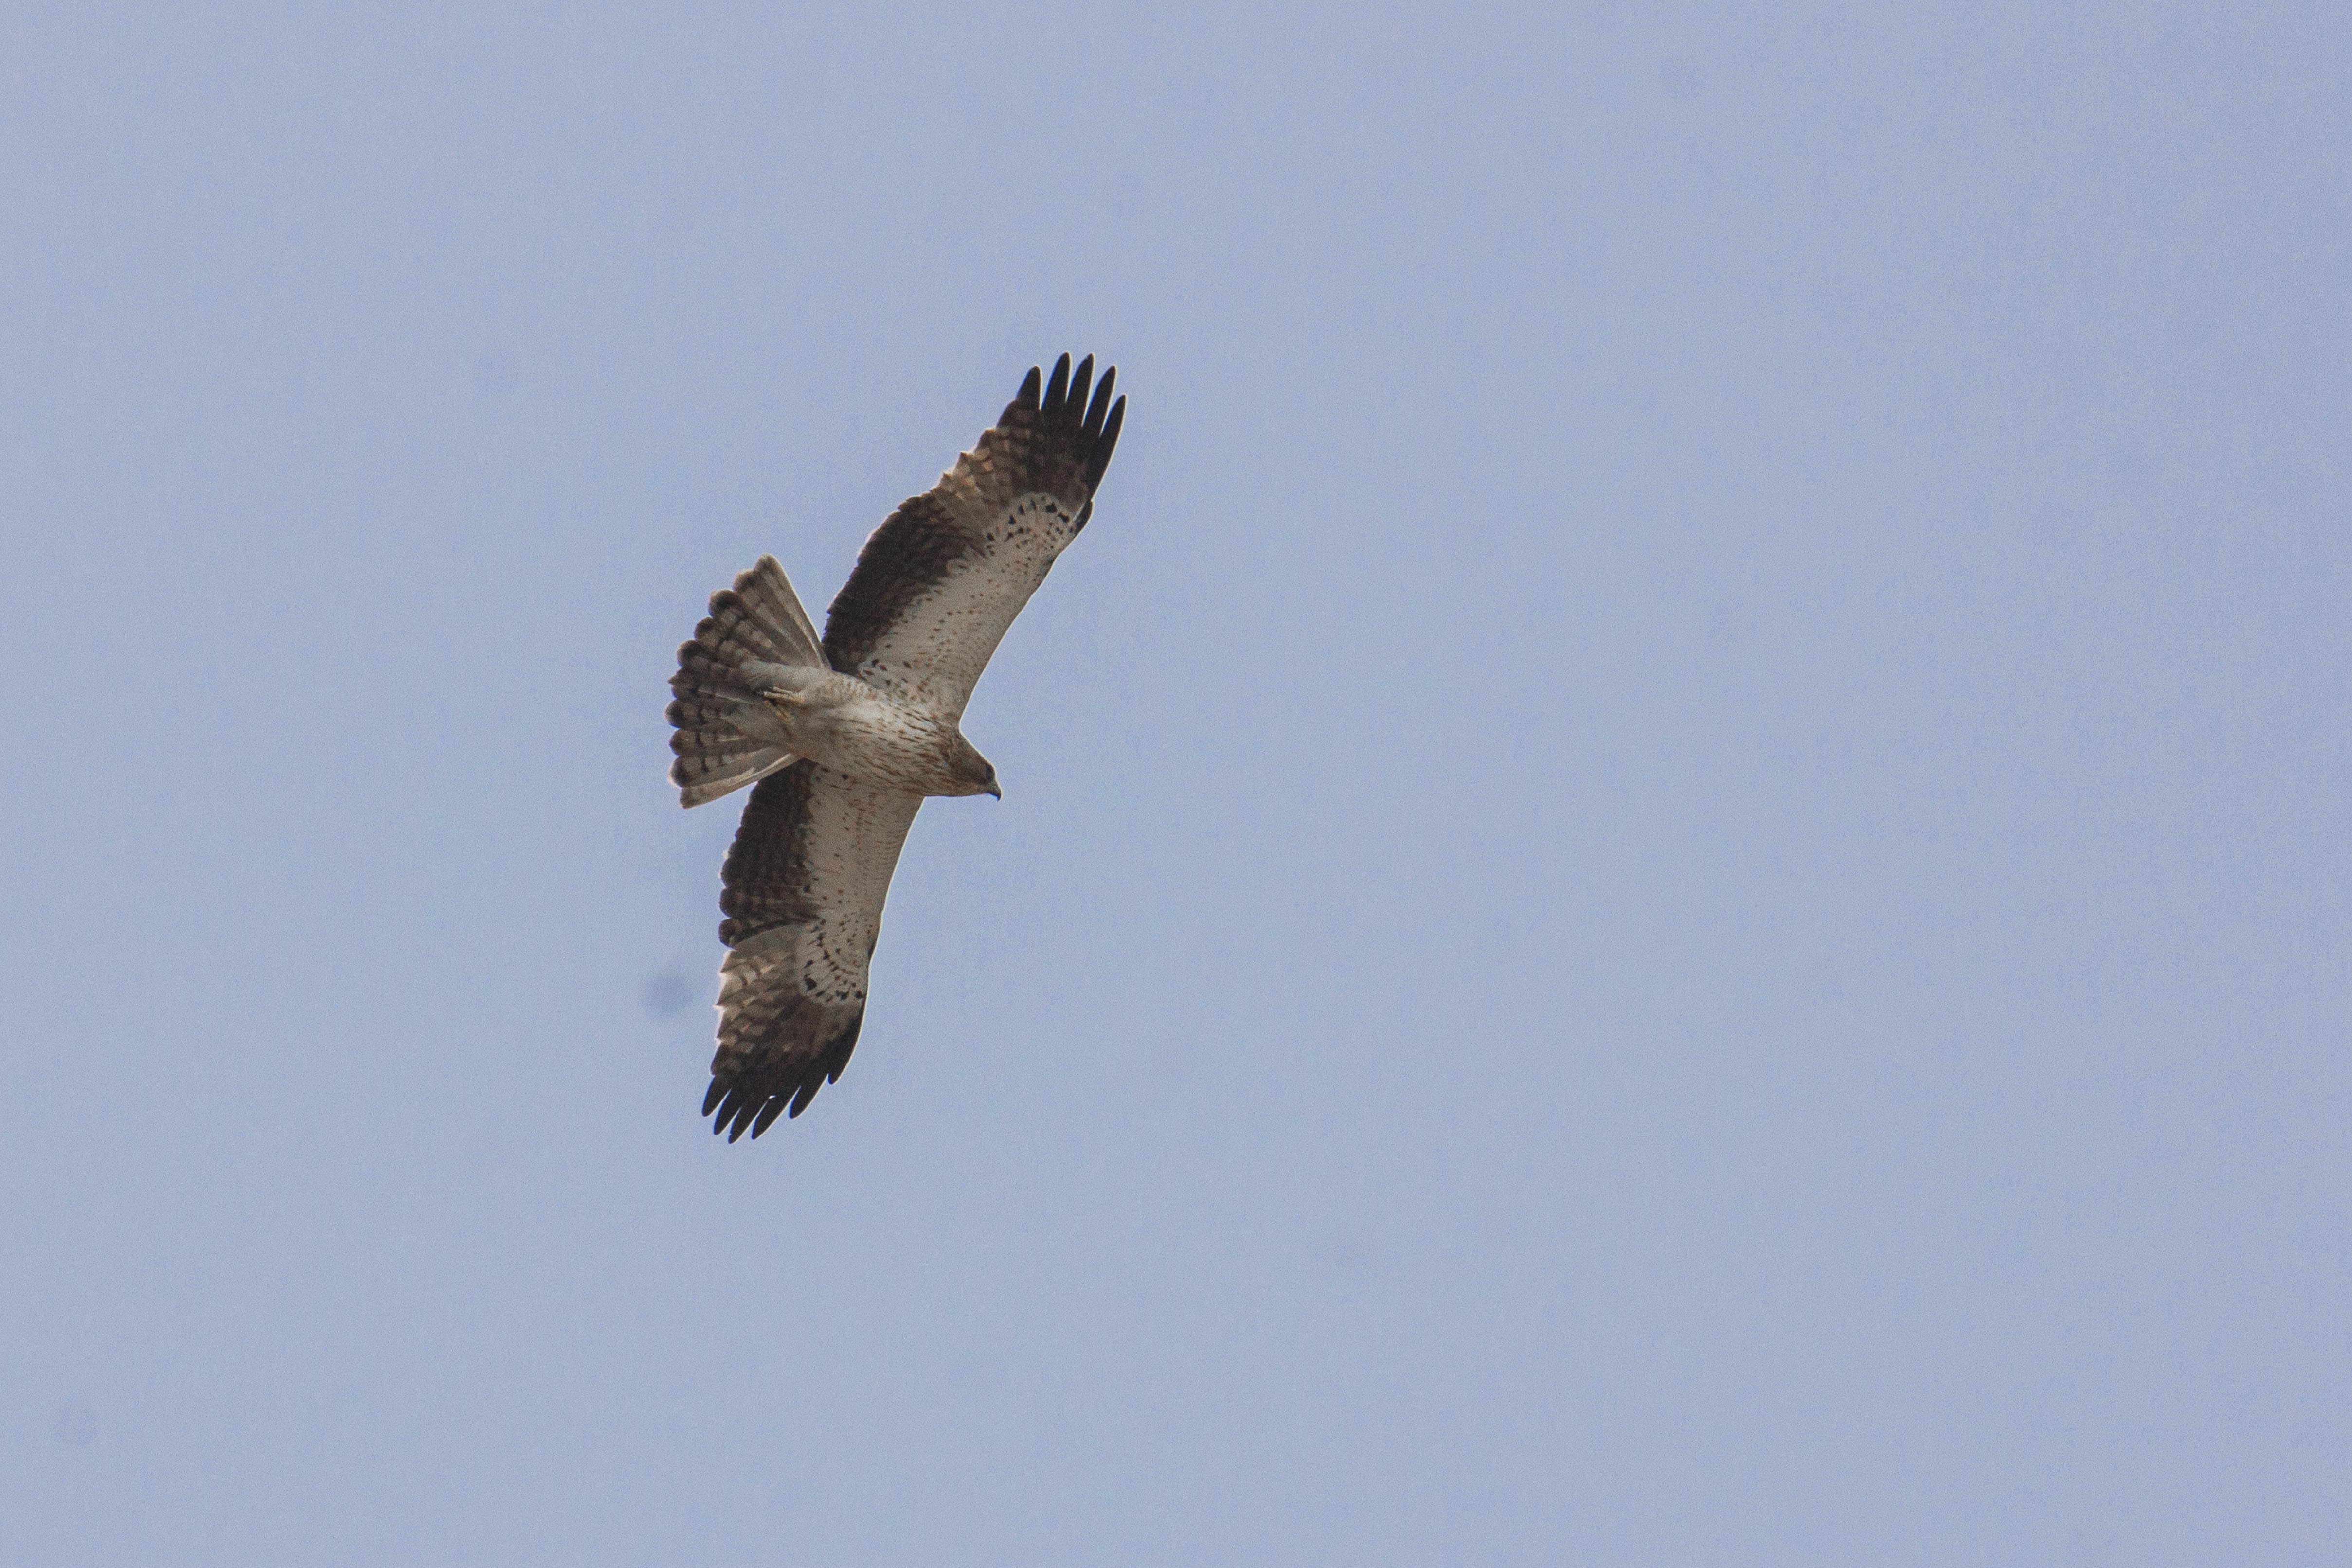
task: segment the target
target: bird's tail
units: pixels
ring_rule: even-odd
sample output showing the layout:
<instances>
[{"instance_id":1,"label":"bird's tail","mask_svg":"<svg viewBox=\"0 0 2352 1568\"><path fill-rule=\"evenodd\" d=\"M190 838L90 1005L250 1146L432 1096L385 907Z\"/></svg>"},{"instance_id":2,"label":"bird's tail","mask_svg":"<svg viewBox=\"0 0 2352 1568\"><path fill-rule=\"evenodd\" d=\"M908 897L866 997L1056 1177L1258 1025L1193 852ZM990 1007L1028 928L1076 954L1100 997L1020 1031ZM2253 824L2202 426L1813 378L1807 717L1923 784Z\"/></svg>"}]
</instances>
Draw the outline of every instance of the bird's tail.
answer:
<instances>
[{"instance_id":1,"label":"bird's tail","mask_svg":"<svg viewBox=\"0 0 2352 1568\"><path fill-rule=\"evenodd\" d=\"M777 561L764 554L752 568L738 575L732 587L711 596L709 616L698 624L692 639L679 646L667 718L673 727L671 780L680 788L681 805L690 807L711 801L793 763L783 725L758 691L761 667L828 667L816 633Z\"/></svg>"}]
</instances>

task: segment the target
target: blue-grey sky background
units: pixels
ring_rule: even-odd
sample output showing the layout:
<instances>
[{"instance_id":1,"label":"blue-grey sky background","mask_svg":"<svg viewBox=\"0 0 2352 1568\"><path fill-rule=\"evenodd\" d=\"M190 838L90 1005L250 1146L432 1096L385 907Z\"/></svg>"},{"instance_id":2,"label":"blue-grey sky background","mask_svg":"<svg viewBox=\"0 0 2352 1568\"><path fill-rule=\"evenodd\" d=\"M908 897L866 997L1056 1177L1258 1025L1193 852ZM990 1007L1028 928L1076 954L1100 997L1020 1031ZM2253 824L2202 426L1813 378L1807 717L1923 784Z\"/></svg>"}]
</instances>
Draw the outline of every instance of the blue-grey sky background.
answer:
<instances>
[{"instance_id":1,"label":"blue-grey sky background","mask_svg":"<svg viewBox=\"0 0 2352 1568\"><path fill-rule=\"evenodd\" d=\"M28 1563L2304 1563L2352 1536L2352 23L2341 6L1025 7L11 6L0 28L0 1557ZM736 803L681 813L666 781L665 679L708 594L770 551L821 609L873 525L973 441L1031 365L1068 348L1117 363L1132 405L1094 521L1007 638L967 718L1006 796L928 805L896 878L857 1057L801 1120L730 1148L696 1119L710 1047L718 870Z\"/></svg>"}]
</instances>

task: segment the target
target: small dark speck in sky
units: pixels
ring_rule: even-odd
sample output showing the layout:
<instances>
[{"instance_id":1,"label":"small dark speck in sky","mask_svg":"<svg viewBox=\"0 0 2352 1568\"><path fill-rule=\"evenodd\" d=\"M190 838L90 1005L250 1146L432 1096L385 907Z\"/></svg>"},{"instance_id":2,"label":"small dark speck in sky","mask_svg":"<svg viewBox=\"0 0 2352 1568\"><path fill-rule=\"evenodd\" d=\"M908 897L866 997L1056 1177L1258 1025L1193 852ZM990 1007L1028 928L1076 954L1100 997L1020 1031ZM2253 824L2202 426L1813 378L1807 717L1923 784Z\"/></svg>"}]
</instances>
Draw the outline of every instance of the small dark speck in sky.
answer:
<instances>
[{"instance_id":1,"label":"small dark speck in sky","mask_svg":"<svg viewBox=\"0 0 2352 1568\"><path fill-rule=\"evenodd\" d=\"M681 970L672 967L658 972L648 980L643 992L643 1002L646 1011L654 1016L665 1018L677 1016L692 1003L693 994L688 978Z\"/></svg>"}]
</instances>

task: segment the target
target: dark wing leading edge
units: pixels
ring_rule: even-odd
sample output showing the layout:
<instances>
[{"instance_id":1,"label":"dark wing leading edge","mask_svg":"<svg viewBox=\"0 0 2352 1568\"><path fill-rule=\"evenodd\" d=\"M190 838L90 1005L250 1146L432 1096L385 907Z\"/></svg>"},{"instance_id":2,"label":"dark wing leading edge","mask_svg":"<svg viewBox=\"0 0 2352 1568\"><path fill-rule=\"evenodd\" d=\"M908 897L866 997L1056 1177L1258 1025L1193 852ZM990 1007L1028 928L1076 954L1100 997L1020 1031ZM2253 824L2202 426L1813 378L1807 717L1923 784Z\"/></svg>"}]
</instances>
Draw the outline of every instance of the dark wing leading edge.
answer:
<instances>
[{"instance_id":1,"label":"dark wing leading edge","mask_svg":"<svg viewBox=\"0 0 2352 1568\"><path fill-rule=\"evenodd\" d=\"M921 796L877 787L802 760L755 784L724 865L720 938L731 950L721 966L719 1042L703 1112L733 1141L749 1129L756 1138L781 1114L798 1115L822 1086L837 1079L856 1042L866 997L867 971L890 879Z\"/></svg>"},{"instance_id":2,"label":"dark wing leading edge","mask_svg":"<svg viewBox=\"0 0 2352 1568\"><path fill-rule=\"evenodd\" d=\"M998 421L931 490L905 501L869 538L850 577L831 605L823 646L831 664L909 700L960 718L974 684L1010 625L1067 544L1085 525L1122 425L1125 398L1112 399L1116 370L1107 370L1089 397L1091 354L1072 372L1066 353L1044 386L1034 367Z\"/></svg>"}]
</instances>

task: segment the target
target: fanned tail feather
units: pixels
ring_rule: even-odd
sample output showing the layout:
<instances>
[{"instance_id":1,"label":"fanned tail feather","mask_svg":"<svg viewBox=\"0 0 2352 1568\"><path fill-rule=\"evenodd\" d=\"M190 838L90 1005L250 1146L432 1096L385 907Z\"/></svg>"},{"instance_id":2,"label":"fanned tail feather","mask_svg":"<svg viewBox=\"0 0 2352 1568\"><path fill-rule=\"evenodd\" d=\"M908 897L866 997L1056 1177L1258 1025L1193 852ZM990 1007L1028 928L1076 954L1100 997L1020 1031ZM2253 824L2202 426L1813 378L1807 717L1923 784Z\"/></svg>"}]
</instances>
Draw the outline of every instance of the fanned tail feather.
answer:
<instances>
[{"instance_id":1,"label":"fanned tail feather","mask_svg":"<svg viewBox=\"0 0 2352 1568\"><path fill-rule=\"evenodd\" d=\"M677 651L678 668L670 683L675 698L666 713L673 727L671 780L679 787L682 805L691 807L715 800L794 762L772 710L744 679L745 666L762 664L823 668L828 667L813 626L775 558L763 555L753 567L737 575L733 586L712 595L709 614Z\"/></svg>"}]
</instances>

